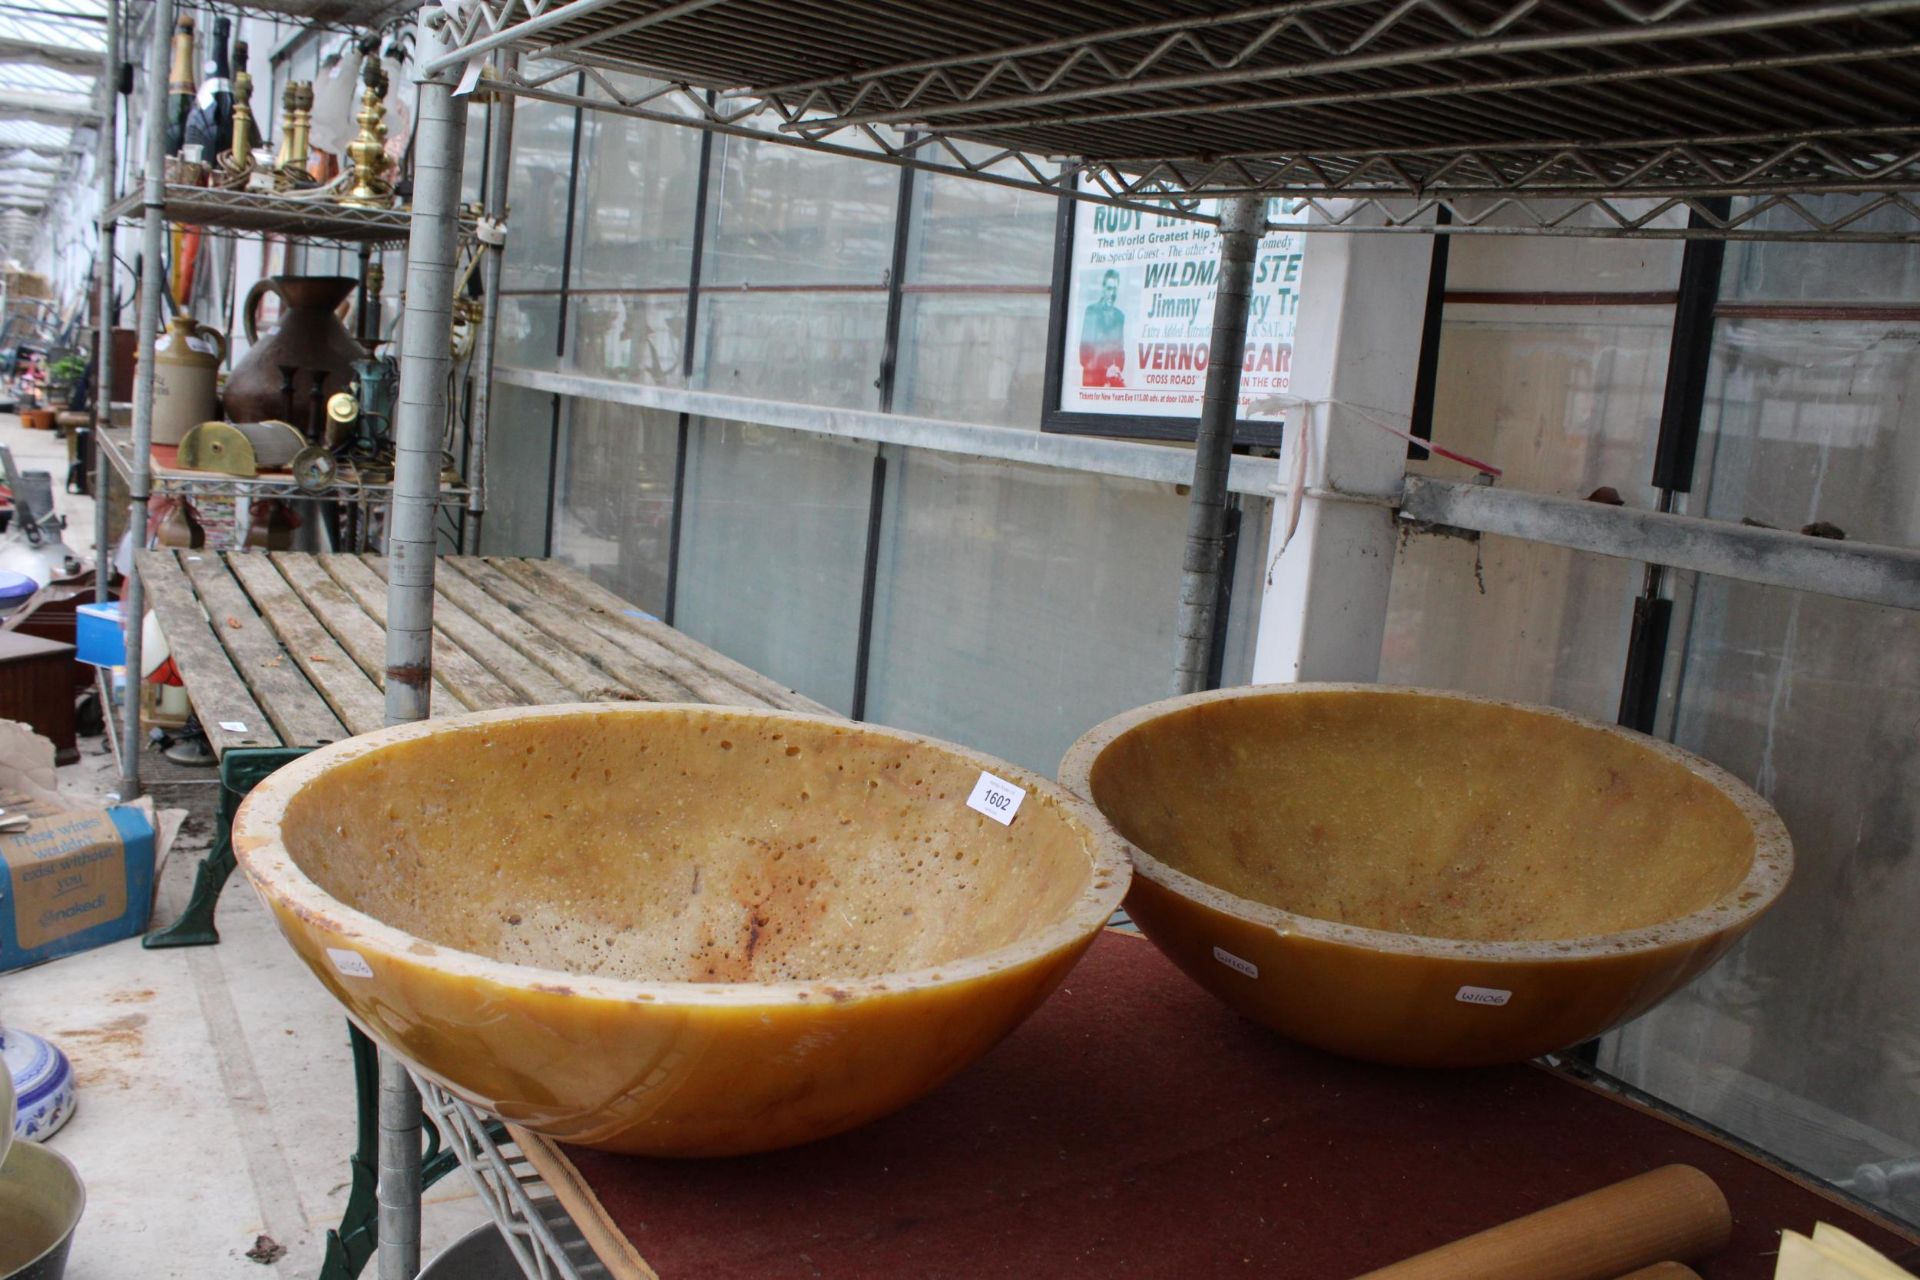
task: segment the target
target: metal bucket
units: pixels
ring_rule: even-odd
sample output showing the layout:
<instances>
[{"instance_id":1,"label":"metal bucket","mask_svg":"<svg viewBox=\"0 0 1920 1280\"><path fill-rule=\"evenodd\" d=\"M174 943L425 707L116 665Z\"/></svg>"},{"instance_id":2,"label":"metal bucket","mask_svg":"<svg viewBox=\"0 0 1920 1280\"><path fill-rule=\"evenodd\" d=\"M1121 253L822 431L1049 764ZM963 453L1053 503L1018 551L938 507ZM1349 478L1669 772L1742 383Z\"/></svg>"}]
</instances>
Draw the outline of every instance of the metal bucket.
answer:
<instances>
[{"instance_id":1,"label":"metal bucket","mask_svg":"<svg viewBox=\"0 0 1920 1280\"><path fill-rule=\"evenodd\" d=\"M476 1228L432 1259L418 1274L418 1280L523 1280L523 1273L508 1244L496 1225L488 1223Z\"/></svg>"},{"instance_id":2,"label":"metal bucket","mask_svg":"<svg viewBox=\"0 0 1920 1280\"><path fill-rule=\"evenodd\" d=\"M60 1280L65 1271L70 1243L85 1206L84 1186L74 1166L61 1155L35 1143L15 1143L0 1168L0 1280Z\"/></svg>"}]
</instances>

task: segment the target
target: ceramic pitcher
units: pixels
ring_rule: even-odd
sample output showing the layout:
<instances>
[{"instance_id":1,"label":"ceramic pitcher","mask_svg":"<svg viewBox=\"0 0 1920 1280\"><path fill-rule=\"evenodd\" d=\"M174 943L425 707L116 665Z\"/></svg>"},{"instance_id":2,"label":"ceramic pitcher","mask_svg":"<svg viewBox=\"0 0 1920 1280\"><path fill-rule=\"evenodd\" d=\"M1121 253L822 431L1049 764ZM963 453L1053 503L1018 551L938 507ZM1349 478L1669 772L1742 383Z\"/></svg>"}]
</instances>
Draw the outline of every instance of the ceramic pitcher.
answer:
<instances>
[{"instance_id":1,"label":"ceramic pitcher","mask_svg":"<svg viewBox=\"0 0 1920 1280\"><path fill-rule=\"evenodd\" d=\"M247 296L241 311L250 348L229 374L224 397L227 418L235 424L279 420L290 422L314 439L325 426L324 402L327 395L352 388L352 364L366 353L337 316L336 310L358 284L353 278L279 276L257 282ZM278 294L284 306L277 324L262 336L258 330L256 309L268 290Z\"/></svg>"}]
</instances>

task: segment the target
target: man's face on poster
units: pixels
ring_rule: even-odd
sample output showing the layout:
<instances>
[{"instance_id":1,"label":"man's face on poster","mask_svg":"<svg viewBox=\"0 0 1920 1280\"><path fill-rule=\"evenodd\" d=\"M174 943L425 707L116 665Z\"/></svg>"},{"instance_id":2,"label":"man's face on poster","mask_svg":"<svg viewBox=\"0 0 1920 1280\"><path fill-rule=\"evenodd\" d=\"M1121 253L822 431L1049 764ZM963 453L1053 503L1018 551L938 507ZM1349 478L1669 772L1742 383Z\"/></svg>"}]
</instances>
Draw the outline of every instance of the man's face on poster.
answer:
<instances>
[{"instance_id":1,"label":"man's face on poster","mask_svg":"<svg viewBox=\"0 0 1920 1280\"><path fill-rule=\"evenodd\" d=\"M1109 270L1104 276L1099 299L1101 305L1110 307L1116 305L1119 281L1118 271Z\"/></svg>"}]
</instances>

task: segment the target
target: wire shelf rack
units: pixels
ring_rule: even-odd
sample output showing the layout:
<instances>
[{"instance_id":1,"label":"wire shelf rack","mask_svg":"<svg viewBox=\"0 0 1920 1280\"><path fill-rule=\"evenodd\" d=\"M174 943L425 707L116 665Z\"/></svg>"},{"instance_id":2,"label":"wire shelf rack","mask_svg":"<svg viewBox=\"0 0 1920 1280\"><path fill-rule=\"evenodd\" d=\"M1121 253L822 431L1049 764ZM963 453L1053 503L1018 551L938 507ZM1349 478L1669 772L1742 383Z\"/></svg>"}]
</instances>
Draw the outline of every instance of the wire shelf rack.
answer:
<instances>
[{"instance_id":1,"label":"wire shelf rack","mask_svg":"<svg viewBox=\"0 0 1920 1280\"><path fill-rule=\"evenodd\" d=\"M968 0L866 0L773 6L745 0L463 0L437 27L429 68L488 66L485 84L527 96L1123 205L1192 207L1197 199L1254 194L1308 201L1333 230L1431 229L1436 211L1450 214L1449 230L1625 236L1887 240L1920 238L1920 112L1920 1L1605 0L1543 6L1535 0L1294 0L1290 3L1207 0L1147 18L1096 0L1055 0L983 27Z\"/></svg>"},{"instance_id":2,"label":"wire shelf rack","mask_svg":"<svg viewBox=\"0 0 1920 1280\"><path fill-rule=\"evenodd\" d=\"M243 477L154 466L150 474L151 493L156 496L283 498L346 501L391 499L394 489L393 481L363 482L348 472L331 485L320 489L302 489L289 474L270 474L253 477ZM125 479L131 479L132 440L130 428L114 428L100 433L99 440L115 470ZM444 485L440 495L441 507L465 507L469 491L462 485Z\"/></svg>"},{"instance_id":3,"label":"wire shelf rack","mask_svg":"<svg viewBox=\"0 0 1920 1280\"><path fill-rule=\"evenodd\" d=\"M273 234L319 246L404 245L410 232L410 214L405 208L361 209L322 200L268 193L168 184L165 188L164 216L168 221L231 234ZM137 222L144 214L144 196L137 191L121 197L109 208L109 216L119 222Z\"/></svg>"},{"instance_id":4,"label":"wire shelf rack","mask_svg":"<svg viewBox=\"0 0 1920 1280\"><path fill-rule=\"evenodd\" d=\"M437 1123L444 1142L450 1146L529 1280L611 1280L612 1273L598 1258L565 1209L504 1126L468 1104L449 1095L430 1080L414 1076L423 1104Z\"/></svg>"}]
</instances>

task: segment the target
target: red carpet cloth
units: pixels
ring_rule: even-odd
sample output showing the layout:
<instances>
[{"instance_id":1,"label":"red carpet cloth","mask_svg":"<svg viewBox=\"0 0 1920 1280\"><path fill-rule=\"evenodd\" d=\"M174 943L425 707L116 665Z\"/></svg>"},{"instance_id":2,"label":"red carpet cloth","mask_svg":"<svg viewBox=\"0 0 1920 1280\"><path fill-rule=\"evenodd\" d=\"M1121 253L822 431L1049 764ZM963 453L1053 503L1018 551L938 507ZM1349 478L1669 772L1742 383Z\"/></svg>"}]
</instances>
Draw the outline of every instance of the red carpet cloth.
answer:
<instances>
[{"instance_id":1,"label":"red carpet cloth","mask_svg":"<svg viewBox=\"0 0 1920 1280\"><path fill-rule=\"evenodd\" d=\"M1731 1247L1699 1268L1706 1280L1771 1280L1779 1230L1831 1221L1898 1258L1918 1245L1785 1176L1665 1119L1534 1066L1429 1073L1357 1063L1296 1046L1228 1012L1140 939L1108 932L1043 1008L1004 1043L939 1091L897 1115L845 1136L771 1155L712 1161L650 1161L562 1147L579 1181L569 1197L577 1217L593 1210L666 1280L779 1280L786 1277L1264 1276L1340 1280L1666 1163L1690 1163L1711 1174L1727 1194L1737 1222Z\"/></svg>"}]
</instances>

